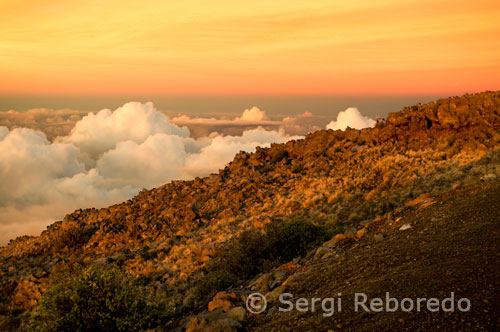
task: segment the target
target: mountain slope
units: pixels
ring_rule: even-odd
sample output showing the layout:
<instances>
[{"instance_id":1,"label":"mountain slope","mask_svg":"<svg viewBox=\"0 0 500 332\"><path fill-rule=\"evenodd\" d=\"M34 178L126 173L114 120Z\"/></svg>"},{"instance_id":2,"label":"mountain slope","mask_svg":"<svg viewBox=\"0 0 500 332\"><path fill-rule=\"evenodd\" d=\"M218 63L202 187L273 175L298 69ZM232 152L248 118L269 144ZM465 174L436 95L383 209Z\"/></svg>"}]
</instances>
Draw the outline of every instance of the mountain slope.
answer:
<instances>
[{"instance_id":1,"label":"mountain slope","mask_svg":"<svg viewBox=\"0 0 500 332\"><path fill-rule=\"evenodd\" d=\"M316 312L279 312L270 309L267 314L251 315L246 331L289 331L292 324L294 331L325 331L329 330L360 331L383 331L394 330L427 331L431 330L448 331L466 330L483 331L494 331L500 323L500 299L497 295L500 290L500 268L498 264L500 257L500 182L495 181L477 186L457 189L429 199L430 207L414 206L408 207L392 218L384 220L353 245L337 246L330 257L304 262L303 272L292 273L286 292L294 294L294 301L301 297L306 299L332 297L337 298L340 292L343 303L341 312L335 312L332 317L324 317L319 305ZM454 293L455 312L429 311L423 301L421 312L417 312L416 307L410 312L367 312L361 307L355 313L354 293L366 293L369 299L378 298L386 299L386 292L399 301L403 299L431 298L446 299ZM468 298L471 304L470 311L459 312L457 303L460 298ZM412 225L408 230L398 230L404 224ZM382 241L376 234L384 234Z\"/></svg>"},{"instance_id":2,"label":"mountain slope","mask_svg":"<svg viewBox=\"0 0 500 332\"><path fill-rule=\"evenodd\" d=\"M190 283L217 254L222 245L247 229L263 229L265 225L295 216L301 216L316 223L334 229L344 228L348 236L370 221L393 212L415 198L427 193L438 194L458 185L469 185L500 175L500 92L486 92L441 100L425 105L417 105L389 115L388 119L369 129L338 131L318 131L301 140L274 145L266 149L258 148L254 154L240 152L229 165L217 174L191 181L176 181L151 190L144 190L129 201L102 209L77 210L51 226L38 237L21 237L0 248L0 314L11 316L30 310L36 306L53 270L71 261L90 263L117 263L126 271L145 280L154 288L168 287L170 304L180 309L195 310L200 304L193 298Z\"/></svg>"}]
</instances>

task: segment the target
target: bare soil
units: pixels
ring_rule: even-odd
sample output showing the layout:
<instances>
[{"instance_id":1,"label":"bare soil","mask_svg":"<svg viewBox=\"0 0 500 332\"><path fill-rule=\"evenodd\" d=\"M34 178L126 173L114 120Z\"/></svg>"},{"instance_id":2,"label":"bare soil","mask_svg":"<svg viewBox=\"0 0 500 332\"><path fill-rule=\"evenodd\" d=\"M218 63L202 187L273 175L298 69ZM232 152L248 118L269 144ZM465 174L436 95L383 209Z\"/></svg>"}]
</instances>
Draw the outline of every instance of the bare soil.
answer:
<instances>
[{"instance_id":1,"label":"bare soil","mask_svg":"<svg viewBox=\"0 0 500 332\"><path fill-rule=\"evenodd\" d=\"M419 206L405 209L390 222L383 223L374 233L384 232L386 236L383 240L376 241L373 232L354 244L337 249L337 255L323 260L317 260L307 265L297 284L288 291L294 295L294 301L299 297L312 298L337 297L337 292L342 294L342 310L331 317L324 317L320 304L316 304L316 312L281 312L269 305L267 313L250 316L246 327L247 331L396 331L499 331L500 325L500 182L495 181L470 188L460 188L434 198L434 204L426 207ZM363 310L355 311L354 293L366 293L369 298L380 297L384 299L387 291L395 299L412 298L416 302L417 298L447 298L454 291L456 305L459 298L467 298L472 302L469 312L460 312L455 305L455 312L429 312L425 306L419 311L374 312L368 313ZM409 222L412 228L402 231L400 226Z\"/></svg>"}]
</instances>

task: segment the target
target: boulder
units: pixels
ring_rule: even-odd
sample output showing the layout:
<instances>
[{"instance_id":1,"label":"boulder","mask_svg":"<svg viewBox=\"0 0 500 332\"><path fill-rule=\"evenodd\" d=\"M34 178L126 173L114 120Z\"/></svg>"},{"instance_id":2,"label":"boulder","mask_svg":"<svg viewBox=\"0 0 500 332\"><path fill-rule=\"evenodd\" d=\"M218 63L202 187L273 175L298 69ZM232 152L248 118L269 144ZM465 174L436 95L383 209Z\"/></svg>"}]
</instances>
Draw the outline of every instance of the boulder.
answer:
<instances>
[{"instance_id":1,"label":"boulder","mask_svg":"<svg viewBox=\"0 0 500 332\"><path fill-rule=\"evenodd\" d=\"M337 244L342 242L347 239L347 238L348 237L343 234L336 234L332 239L324 243L323 242L323 247L331 248L336 246Z\"/></svg>"},{"instance_id":2,"label":"boulder","mask_svg":"<svg viewBox=\"0 0 500 332\"><path fill-rule=\"evenodd\" d=\"M356 234L356 236L359 240L360 239L365 236L367 232L366 228L361 228L363 229L358 230Z\"/></svg>"},{"instance_id":3,"label":"boulder","mask_svg":"<svg viewBox=\"0 0 500 332\"><path fill-rule=\"evenodd\" d=\"M278 287L272 291L265 294L266 301L269 303L273 303L277 301L280 295L284 292L285 292L286 287L283 285Z\"/></svg>"},{"instance_id":4,"label":"boulder","mask_svg":"<svg viewBox=\"0 0 500 332\"><path fill-rule=\"evenodd\" d=\"M494 174L488 174L481 177L481 179L483 182L487 182L492 181L496 179L496 175Z\"/></svg>"},{"instance_id":5,"label":"boulder","mask_svg":"<svg viewBox=\"0 0 500 332\"><path fill-rule=\"evenodd\" d=\"M335 255L335 251L328 247L319 247L316 251L314 258L315 260L320 259L325 259L334 255Z\"/></svg>"},{"instance_id":6,"label":"boulder","mask_svg":"<svg viewBox=\"0 0 500 332\"><path fill-rule=\"evenodd\" d=\"M219 308L221 308L224 312L228 312L231 308L232 305L230 301L226 299L216 299L209 302L208 307L208 309L210 312L215 310Z\"/></svg>"},{"instance_id":7,"label":"boulder","mask_svg":"<svg viewBox=\"0 0 500 332\"><path fill-rule=\"evenodd\" d=\"M241 323L244 321L245 321L247 314L246 310L242 307L234 307L227 312L227 317Z\"/></svg>"},{"instance_id":8,"label":"boulder","mask_svg":"<svg viewBox=\"0 0 500 332\"><path fill-rule=\"evenodd\" d=\"M401 231L407 230L412 228L412 226L408 223L404 224L398 229Z\"/></svg>"}]
</instances>

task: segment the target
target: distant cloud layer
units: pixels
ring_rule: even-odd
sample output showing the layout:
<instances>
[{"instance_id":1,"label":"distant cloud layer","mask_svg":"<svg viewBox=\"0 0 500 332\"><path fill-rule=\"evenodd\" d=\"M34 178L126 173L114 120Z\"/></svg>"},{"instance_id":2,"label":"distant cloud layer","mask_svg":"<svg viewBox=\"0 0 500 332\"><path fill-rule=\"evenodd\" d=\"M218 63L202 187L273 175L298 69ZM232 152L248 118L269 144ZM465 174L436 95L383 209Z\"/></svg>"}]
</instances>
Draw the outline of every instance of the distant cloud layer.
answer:
<instances>
[{"instance_id":1,"label":"distant cloud layer","mask_svg":"<svg viewBox=\"0 0 500 332\"><path fill-rule=\"evenodd\" d=\"M226 114L219 118L194 117L183 114L177 114L173 111L159 111L154 114L146 108L142 111L147 118L159 115L156 113L170 114L169 123L180 127L187 127L191 137L196 138L207 136L214 132L225 135L240 136L246 130L261 126L268 130L276 130L283 129L288 135L304 135L310 132L322 129L329 119L324 116L313 116L309 111L300 115L284 117L283 119L272 119L262 110L255 106L243 111L242 115L229 118ZM77 122L85 134L89 126L101 120L105 121L96 128L106 131L106 126L115 121L123 121L122 130L128 123L127 114L114 115L112 111L102 112L98 119L94 111L92 117L89 112L75 110L57 110L41 108L20 112L12 110L0 112L0 126L4 126L10 129L19 128L30 128L44 133L51 142L57 137L69 136ZM80 132L75 132L71 140L75 141L83 139ZM113 126L114 132L121 129L117 126ZM79 121L86 117L85 124ZM92 135L102 135L102 133L92 133Z\"/></svg>"},{"instance_id":2,"label":"distant cloud layer","mask_svg":"<svg viewBox=\"0 0 500 332\"><path fill-rule=\"evenodd\" d=\"M19 112L12 110L5 112L0 112L0 126L4 126L12 129L15 128L24 127L33 129L44 132L49 140L51 140L58 136L63 136L68 134L74 126L77 121L78 121L89 112L70 110L55 110L43 108L39 108L35 109L31 109L25 112Z\"/></svg>"},{"instance_id":3,"label":"distant cloud layer","mask_svg":"<svg viewBox=\"0 0 500 332\"><path fill-rule=\"evenodd\" d=\"M265 112L261 111L258 107L254 107L250 109L246 109L243 113L242 116L236 119L237 121L246 122L253 122L269 120L269 119Z\"/></svg>"},{"instance_id":4,"label":"distant cloud layer","mask_svg":"<svg viewBox=\"0 0 500 332\"><path fill-rule=\"evenodd\" d=\"M348 127L355 129L361 129L365 128L372 127L377 123L372 119L362 115L358 109L354 107L349 107L344 111L339 113L336 121L331 121L328 125L327 123L326 129L339 130L344 130Z\"/></svg>"}]
</instances>

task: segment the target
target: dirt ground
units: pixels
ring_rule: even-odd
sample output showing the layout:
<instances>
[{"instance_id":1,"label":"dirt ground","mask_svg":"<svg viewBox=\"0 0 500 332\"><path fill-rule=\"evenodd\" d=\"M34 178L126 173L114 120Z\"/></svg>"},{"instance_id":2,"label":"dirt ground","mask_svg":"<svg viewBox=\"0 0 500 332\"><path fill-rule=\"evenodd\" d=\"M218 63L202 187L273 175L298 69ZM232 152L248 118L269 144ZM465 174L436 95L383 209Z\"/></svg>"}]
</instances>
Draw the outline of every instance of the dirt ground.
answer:
<instances>
[{"instance_id":1,"label":"dirt ground","mask_svg":"<svg viewBox=\"0 0 500 332\"><path fill-rule=\"evenodd\" d=\"M434 198L434 204L426 207L419 206L408 208L395 217L393 222L382 225L375 233L385 232L385 238L376 242L373 233L366 235L364 239L348 246L337 249L337 255L326 259L313 261L301 275L298 283L286 292L293 294L293 303L299 298L337 298L340 292L342 301L341 312L336 312L330 317L324 317L321 303L316 303L316 312L311 312L309 303L307 312L292 311L280 312L277 307L287 305L269 305L267 312L257 315L251 315L246 327L247 331L408 331L500 331L500 182L494 181L471 188L460 188ZM412 298L415 306L418 298L436 298L441 301L454 293L455 312L444 312L441 307L437 313L429 311L425 302L421 302L421 311L417 312L415 307L411 312L366 312L360 305L355 312L355 293L365 293L369 300L378 296L385 301L386 291L399 302L404 298ZM470 311L460 312L457 301L461 298L470 299ZM409 222L411 229L399 230L400 226ZM462 309L466 309L466 301L461 301Z\"/></svg>"}]
</instances>

